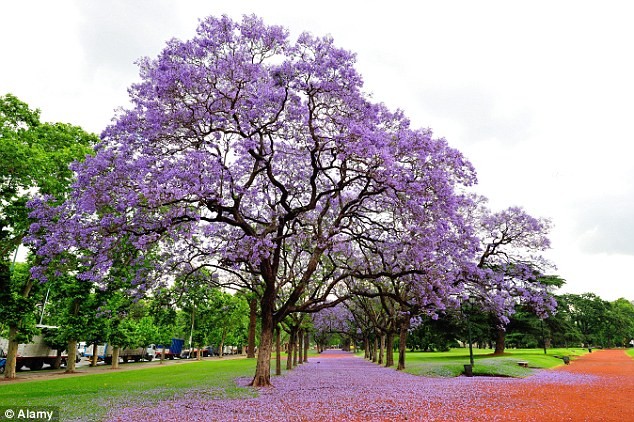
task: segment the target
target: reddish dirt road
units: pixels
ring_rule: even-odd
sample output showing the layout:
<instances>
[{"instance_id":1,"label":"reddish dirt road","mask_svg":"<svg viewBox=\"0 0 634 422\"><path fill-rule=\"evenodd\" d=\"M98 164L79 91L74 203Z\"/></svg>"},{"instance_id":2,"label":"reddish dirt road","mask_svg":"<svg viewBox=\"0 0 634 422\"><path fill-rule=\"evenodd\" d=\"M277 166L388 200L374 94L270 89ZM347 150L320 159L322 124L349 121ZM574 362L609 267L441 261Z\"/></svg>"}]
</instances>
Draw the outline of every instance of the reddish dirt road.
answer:
<instances>
[{"instance_id":1,"label":"reddish dirt road","mask_svg":"<svg viewBox=\"0 0 634 422\"><path fill-rule=\"evenodd\" d=\"M512 384L506 387L503 401L514 404L513 408L502 412L492 410L484 413L485 417L498 417L502 420L535 421L634 421L634 361L621 350L604 350L585 355L576 360L572 364L549 371L552 381L546 382L539 376L527 379L525 383ZM572 374L583 376L587 382L564 382L565 377L557 375Z\"/></svg>"},{"instance_id":2,"label":"reddish dirt road","mask_svg":"<svg viewBox=\"0 0 634 422\"><path fill-rule=\"evenodd\" d=\"M169 421L189 420L206 421L477 421L634 421L634 361L622 351L598 351L576 360L570 365L547 371L539 371L527 379L486 378L482 377L445 379L419 377L384 368L348 354L328 351L282 377L274 379L275 388L260 389L258 398L233 400L207 400L189 397L166 401L156 404L132 405L125 409L112 409L108 419L122 421L154 420ZM239 380L239 384L246 385L249 379Z\"/></svg>"}]
</instances>

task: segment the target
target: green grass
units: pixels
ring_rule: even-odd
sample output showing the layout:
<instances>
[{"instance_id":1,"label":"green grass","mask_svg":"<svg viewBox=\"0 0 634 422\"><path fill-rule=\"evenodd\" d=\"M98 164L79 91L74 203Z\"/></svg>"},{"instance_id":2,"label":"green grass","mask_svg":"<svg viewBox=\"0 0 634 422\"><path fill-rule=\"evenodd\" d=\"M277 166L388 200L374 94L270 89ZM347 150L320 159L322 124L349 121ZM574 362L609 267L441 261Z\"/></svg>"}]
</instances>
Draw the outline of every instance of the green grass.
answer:
<instances>
[{"instance_id":1,"label":"green grass","mask_svg":"<svg viewBox=\"0 0 634 422\"><path fill-rule=\"evenodd\" d=\"M253 375L255 367L255 359L232 359L230 360L210 360L123 371L116 371L79 376L68 375L55 379L0 383L0 406L55 406L60 408L62 420L81 418L83 420L98 420L104 417L109 408L117 406L119 402L134 403L156 402L168 398L190 394L203 395L212 398L226 397L231 398L254 396L253 390L236 386L234 378Z\"/></svg>"},{"instance_id":2,"label":"green grass","mask_svg":"<svg viewBox=\"0 0 634 422\"><path fill-rule=\"evenodd\" d=\"M587 349L549 349L545 356L542 349L511 349L501 356L493 356L491 350L474 349L474 360L473 375L519 377L529 376L532 372L530 368L551 368L556 366L563 365L563 359L554 356L570 356L572 360L577 356L587 353ZM464 371L464 365L469 363L469 349L453 349L448 352L436 352L432 353L420 352L407 352L406 357L406 372L416 375L434 377L453 377L461 375ZM523 368L518 365L519 360L528 362L529 368ZM398 358L398 353L395 353L395 362Z\"/></svg>"},{"instance_id":3,"label":"green grass","mask_svg":"<svg viewBox=\"0 0 634 422\"><path fill-rule=\"evenodd\" d=\"M634 358L634 348L630 348L626 350L626 352L630 357Z\"/></svg>"}]
</instances>

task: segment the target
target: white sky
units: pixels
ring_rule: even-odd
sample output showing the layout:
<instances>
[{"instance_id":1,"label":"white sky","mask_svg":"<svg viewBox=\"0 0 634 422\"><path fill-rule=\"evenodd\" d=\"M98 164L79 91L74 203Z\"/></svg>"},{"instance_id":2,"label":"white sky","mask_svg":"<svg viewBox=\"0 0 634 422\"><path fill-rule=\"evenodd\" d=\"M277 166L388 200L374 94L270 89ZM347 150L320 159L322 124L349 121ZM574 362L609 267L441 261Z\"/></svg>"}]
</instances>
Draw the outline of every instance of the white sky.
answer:
<instances>
[{"instance_id":1,"label":"white sky","mask_svg":"<svg viewBox=\"0 0 634 422\"><path fill-rule=\"evenodd\" d=\"M338 46L357 53L359 70L373 99L404 110L416 127L429 127L466 155L476 167L480 180L478 191L488 197L493 210L520 204L532 215L552 218L555 226L552 233L553 249L547 254L568 284L561 292L593 292L610 301L622 296L634 301L634 283L630 272L634 265L634 167L631 162L634 112L634 6L628 1L390 1L322 0L315 2L288 1L90 0L24 0L0 2L0 95L11 93L41 111L44 120L72 123L99 134L112 119L114 109L127 104L127 87L139 79L135 61L144 56L155 57L169 38L191 39L201 17L226 14L236 19L253 12L267 23L287 26L294 36L305 30L319 36L330 34Z\"/></svg>"}]
</instances>

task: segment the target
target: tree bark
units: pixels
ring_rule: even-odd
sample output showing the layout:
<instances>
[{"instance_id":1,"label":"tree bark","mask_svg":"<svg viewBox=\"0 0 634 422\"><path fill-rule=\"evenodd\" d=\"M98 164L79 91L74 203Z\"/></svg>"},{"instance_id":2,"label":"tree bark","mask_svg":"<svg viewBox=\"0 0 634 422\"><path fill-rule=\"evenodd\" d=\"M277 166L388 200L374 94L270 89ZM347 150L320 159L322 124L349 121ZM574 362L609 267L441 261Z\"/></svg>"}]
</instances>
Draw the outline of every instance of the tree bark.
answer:
<instances>
[{"instance_id":1,"label":"tree bark","mask_svg":"<svg viewBox=\"0 0 634 422\"><path fill-rule=\"evenodd\" d=\"M364 336L363 340L364 344L364 357L365 359L369 359L370 357L370 349L369 340L367 336Z\"/></svg>"},{"instance_id":2,"label":"tree bark","mask_svg":"<svg viewBox=\"0 0 634 422\"><path fill-rule=\"evenodd\" d=\"M295 346L296 333L294 327L291 327L291 328L289 336L289 340L287 350L287 358L286 369L290 371L293 367L293 355L295 351L296 353L296 344ZM295 356L295 361L296 359L296 354Z\"/></svg>"},{"instance_id":3,"label":"tree bark","mask_svg":"<svg viewBox=\"0 0 634 422\"><path fill-rule=\"evenodd\" d=\"M394 349L394 334L393 332L389 332L388 334L387 332L386 345L386 361L385 365L386 367L390 367L394 366L393 347Z\"/></svg>"},{"instance_id":4,"label":"tree bark","mask_svg":"<svg viewBox=\"0 0 634 422\"><path fill-rule=\"evenodd\" d=\"M247 358L255 358L256 329L257 325L257 298L252 298L249 302L250 313L249 320L248 337L248 341Z\"/></svg>"},{"instance_id":5,"label":"tree bark","mask_svg":"<svg viewBox=\"0 0 634 422\"><path fill-rule=\"evenodd\" d=\"M112 360L111 369L119 369L119 361L120 347L118 346L114 346L112 352Z\"/></svg>"},{"instance_id":6,"label":"tree bark","mask_svg":"<svg viewBox=\"0 0 634 422\"><path fill-rule=\"evenodd\" d=\"M308 331L305 332L304 343L304 353L303 362L307 362L308 360L308 352L309 348L310 336Z\"/></svg>"},{"instance_id":7,"label":"tree bark","mask_svg":"<svg viewBox=\"0 0 634 422\"><path fill-rule=\"evenodd\" d=\"M502 328L497 328L497 339L495 347L494 355L500 355L504 354L505 350L505 337L506 331Z\"/></svg>"},{"instance_id":8,"label":"tree bark","mask_svg":"<svg viewBox=\"0 0 634 422\"><path fill-rule=\"evenodd\" d=\"M221 337L220 345L219 346L219 350L218 354L221 359L224 355L224 350L223 352L226 335L226 333L224 330Z\"/></svg>"},{"instance_id":9,"label":"tree bark","mask_svg":"<svg viewBox=\"0 0 634 422\"><path fill-rule=\"evenodd\" d=\"M297 364L303 364L304 362L303 356L304 342L304 331L300 330L298 334L298 340L297 353L298 357L297 360Z\"/></svg>"},{"instance_id":10,"label":"tree bark","mask_svg":"<svg viewBox=\"0 0 634 422\"><path fill-rule=\"evenodd\" d=\"M300 345L300 340L301 332L297 330L295 330L294 337L295 337L294 341L293 350L293 367L296 367L298 364L298 352Z\"/></svg>"},{"instance_id":11,"label":"tree bark","mask_svg":"<svg viewBox=\"0 0 634 422\"><path fill-rule=\"evenodd\" d=\"M93 367L97 366L98 358L98 343L94 342L96 343L93 343L93 354L92 354L90 366Z\"/></svg>"},{"instance_id":12,"label":"tree bark","mask_svg":"<svg viewBox=\"0 0 634 422\"><path fill-rule=\"evenodd\" d=\"M386 342L385 334L381 333L380 336L379 351L379 355L378 364L380 365L384 364L385 350L385 340Z\"/></svg>"},{"instance_id":13,"label":"tree bark","mask_svg":"<svg viewBox=\"0 0 634 422\"><path fill-rule=\"evenodd\" d=\"M372 358L372 362L376 363L378 360L378 339L376 335L374 335L372 342L371 354Z\"/></svg>"},{"instance_id":14,"label":"tree bark","mask_svg":"<svg viewBox=\"0 0 634 422\"><path fill-rule=\"evenodd\" d=\"M4 377L8 379L16 379L16 371L18 343L15 339L18 331L17 326L9 326L9 330L8 347L6 360L5 367L5 372Z\"/></svg>"},{"instance_id":15,"label":"tree bark","mask_svg":"<svg viewBox=\"0 0 634 422\"><path fill-rule=\"evenodd\" d=\"M76 368L76 362L77 344L77 340L69 340L67 348L68 353L67 362L65 373L74 373Z\"/></svg>"},{"instance_id":16,"label":"tree bark","mask_svg":"<svg viewBox=\"0 0 634 422\"><path fill-rule=\"evenodd\" d=\"M270 368L272 351L273 333L275 326L273 315L273 311L275 300L275 296L274 283L268 283L261 300L261 329L260 344L258 349L255 375L251 383L252 387L267 387L271 385L270 378Z\"/></svg>"},{"instance_id":17,"label":"tree bark","mask_svg":"<svg viewBox=\"0 0 634 422\"><path fill-rule=\"evenodd\" d=\"M279 326L275 328L276 361L276 368L275 373L276 375L280 375L282 374L281 365L281 337L280 328Z\"/></svg>"},{"instance_id":18,"label":"tree bark","mask_svg":"<svg viewBox=\"0 0 634 422\"><path fill-rule=\"evenodd\" d=\"M404 370L405 368L406 345L408 332L409 328L410 322L409 316L402 319L399 329L399 356L397 370Z\"/></svg>"},{"instance_id":19,"label":"tree bark","mask_svg":"<svg viewBox=\"0 0 634 422\"><path fill-rule=\"evenodd\" d=\"M51 366L52 369L60 369L62 361L62 350L56 350L56 357Z\"/></svg>"}]
</instances>

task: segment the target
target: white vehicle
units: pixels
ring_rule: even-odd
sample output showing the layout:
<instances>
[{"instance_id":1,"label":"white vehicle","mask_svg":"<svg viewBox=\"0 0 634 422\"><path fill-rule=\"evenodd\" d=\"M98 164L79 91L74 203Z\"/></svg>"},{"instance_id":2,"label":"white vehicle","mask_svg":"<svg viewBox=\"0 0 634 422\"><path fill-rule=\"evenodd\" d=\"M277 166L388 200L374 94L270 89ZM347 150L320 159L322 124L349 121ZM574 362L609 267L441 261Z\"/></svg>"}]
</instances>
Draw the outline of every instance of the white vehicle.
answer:
<instances>
[{"instance_id":1,"label":"white vehicle","mask_svg":"<svg viewBox=\"0 0 634 422\"><path fill-rule=\"evenodd\" d=\"M32 370L38 370L42 368L45 363L53 367L57 360L58 351L52 348L45 343L42 335L35 335L30 343L18 345L16 360L16 370L26 367ZM0 337L0 349L6 354L9 348L9 343L8 339ZM61 365L65 366L68 356L64 350L61 355ZM54 329L58 327L37 325L37 328L43 328Z\"/></svg>"},{"instance_id":2,"label":"white vehicle","mask_svg":"<svg viewBox=\"0 0 634 422\"><path fill-rule=\"evenodd\" d=\"M150 347L146 348L140 347L138 348L127 348L119 350L119 358L120 362L127 363L130 361L138 362L142 360L146 360L151 361L154 357L154 350ZM98 361L102 361L108 364L112 364L112 347L106 343L102 345L98 345L97 351ZM90 360L92 357L92 345L85 348L84 356Z\"/></svg>"}]
</instances>

